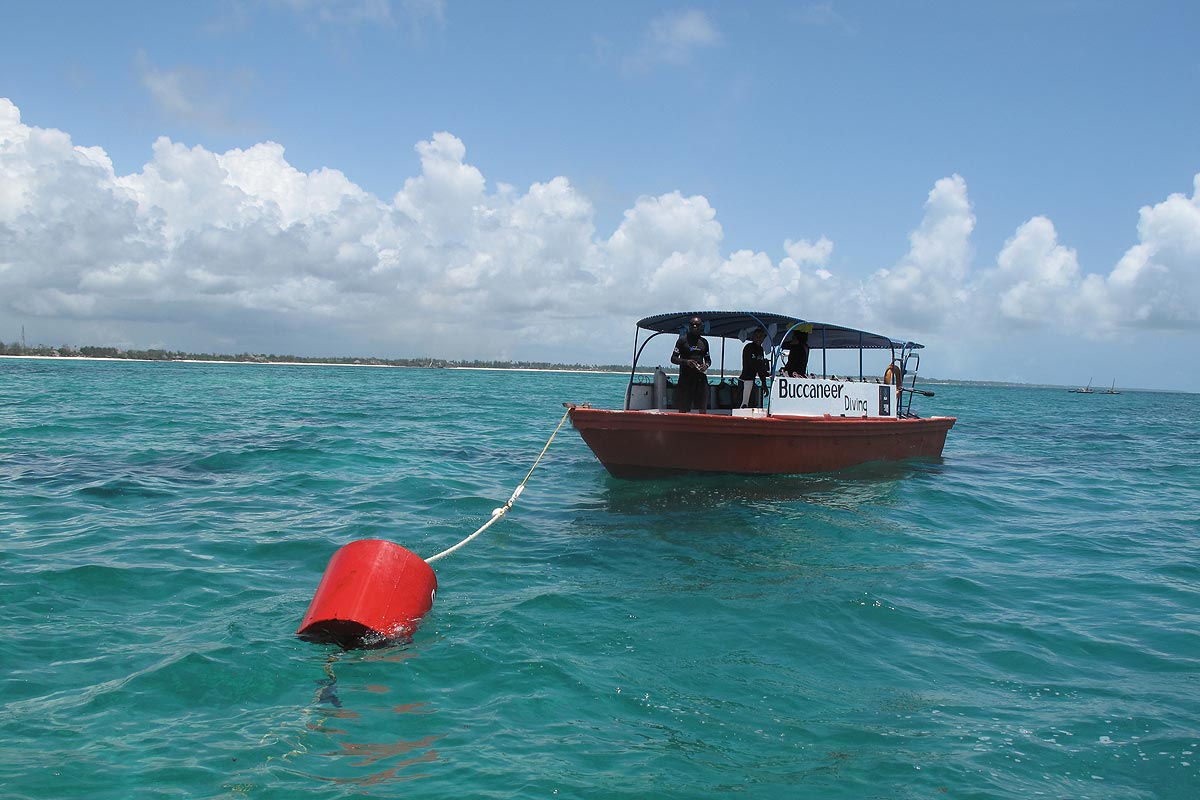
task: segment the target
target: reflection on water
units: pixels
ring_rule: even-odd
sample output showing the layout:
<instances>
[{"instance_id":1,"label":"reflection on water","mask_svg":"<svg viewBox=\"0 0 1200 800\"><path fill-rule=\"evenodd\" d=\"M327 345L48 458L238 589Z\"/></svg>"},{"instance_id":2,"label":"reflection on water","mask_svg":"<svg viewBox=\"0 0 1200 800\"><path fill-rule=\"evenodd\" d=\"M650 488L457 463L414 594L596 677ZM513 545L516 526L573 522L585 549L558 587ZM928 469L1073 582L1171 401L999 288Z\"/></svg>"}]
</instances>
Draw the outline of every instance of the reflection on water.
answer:
<instances>
[{"instance_id":1,"label":"reflection on water","mask_svg":"<svg viewBox=\"0 0 1200 800\"><path fill-rule=\"evenodd\" d=\"M428 773L411 771L413 767L442 760L433 745L444 737L445 733L425 732L415 738L399 738L383 742L350 740L350 736L360 736L366 731L398 727L394 724L381 726L377 723L380 713L414 718L436 714L436 709L426 702L396 703L378 703L371 698L389 694L393 690L390 685L374 682L356 683L346 677L379 664L396 664L415 656L416 652L406 647L393 648L349 655L343 652L330 654L323 665L325 677L317 681L312 705L305 710L304 732L283 760L303 758L305 769L294 774L325 783L352 786L371 786L428 777ZM428 722L406 727L428 728ZM327 742L331 748L319 749L319 742Z\"/></svg>"},{"instance_id":2,"label":"reflection on water","mask_svg":"<svg viewBox=\"0 0 1200 800\"><path fill-rule=\"evenodd\" d=\"M660 514L663 509L686 503L691 509L710 509L722 507L732 502L780 502L797 501L835 508L854 508L866 503L887 503L901 481L939 475L944 469L941 459L912 459L900 462L877 462L830 473L787 475L722 475L699 473L656 480L630 481L607 477L602 489L603 508L610 512L626 514Z\"/></svg>"},{"instance_id":3,"label":"reflection on water","mask_svg":"<svg viewBox=\"0 0 1200 800\"><path fill-rule=\"evenodd\" d=\"M372 786L381 784L407 781L430 777L430 773L406 774L401 774L401 770L419 764L436 762L440 758L435 750L425 754L404 760L385 770L360 777L328 777L309 775L309 777L325 782L343 785Z\"/></svg>"},{"instance_id":4,"label":"reflection on water","mask_svg":"<svg viewBox=\"0 0 1200 800\"><path fill-rule=\"evenodd\" d=\"M336 693L336 678L331 677L317 681L319 687L315 701L318 704L328 703L336 708L341 708L342 704Z\"/></svg>"},{"instance_id":5,"label":"reflection on water","mask_svg":"<svg viewBox=\"0 0 1200 800\"><path fill-rule=\"evenodd\" d=\"M324 754L330 756L352 756L362 759L351 763L351 766L368 766L392 757L406 754L414 750L430 747L443 736L440 735L430 735L416 741L399 740L391 743L365 743L343 742L339 743L340 750ZM436 759L436 751L432 751L428 754L410 759L406 763L428 762Z\"/></svg>"}]
</instances>

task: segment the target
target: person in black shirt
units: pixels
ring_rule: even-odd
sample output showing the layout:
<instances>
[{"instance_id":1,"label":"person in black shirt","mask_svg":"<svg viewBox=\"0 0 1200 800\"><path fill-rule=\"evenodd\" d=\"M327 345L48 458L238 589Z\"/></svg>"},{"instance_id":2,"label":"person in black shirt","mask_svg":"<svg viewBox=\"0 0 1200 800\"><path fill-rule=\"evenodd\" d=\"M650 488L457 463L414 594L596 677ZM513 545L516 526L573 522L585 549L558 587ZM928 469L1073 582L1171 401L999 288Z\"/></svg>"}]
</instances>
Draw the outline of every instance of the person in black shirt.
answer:
<instances>
[{"instance_id":1,"label":"person in black shirt","mask_svg":"<svg viewBox=\"0 0 1200 800\"><path fill-rule=\"evenodd\" d=\"M790 351L784 369L785 374L792 377L806 377L809 356L808 331L796 327L787 337L782 346Z\"/></svg>"},{"instance_id":2,"label":"person in black shirt","mask_svg":"<svg viewBox=\"0 0 1200 800\"><path fill-rule=\"evenodd\" d=\"M743 348L742 363L742 370L739 376L742 388L742 397L741 408L751 407L754 383L756 377L762 380L764 392L769 369L763 346L766 333L763 329L757 328L752 333L749 340ZM757 407L762 407L760 402Z\"/></svg>"},{"instance_id":3,"label":"person in black shirt","mask_svg":"<svg viewBox=\"0 0 1200 800\"><path fill-rule=\"evenodd\" d=\"M671 362L679 366L679 377L676 392L677 407L680 412L688 413L695 405L699 413L706 413L708 398L708 387L706 371L711 364L708 342L701 336L704 322L698 317L693 317L689 322L688 331L679 337L671 357Z\"/></svg>"}]
</instances>

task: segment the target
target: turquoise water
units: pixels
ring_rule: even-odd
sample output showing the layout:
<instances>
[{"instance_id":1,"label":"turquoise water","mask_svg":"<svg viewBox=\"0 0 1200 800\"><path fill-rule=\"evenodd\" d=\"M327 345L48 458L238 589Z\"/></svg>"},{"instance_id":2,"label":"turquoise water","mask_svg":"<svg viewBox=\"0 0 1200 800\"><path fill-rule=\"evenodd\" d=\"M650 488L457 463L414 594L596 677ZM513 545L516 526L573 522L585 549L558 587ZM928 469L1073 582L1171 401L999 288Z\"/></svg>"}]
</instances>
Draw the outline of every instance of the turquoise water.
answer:
<instances>
[{"instance_id":1,"label":"turquoise water","mask_svg":"<svg viewBox=\"0 0 1200 800\"><path fill-rule=\"evenodd\" d=\"M941 461L869 466L830 475L768 479L708 477L630 484L610 479L567 424L511 513L476 541L436 565L441 591L411 644L346 653L293 637L331 554L350 540L381 537L429 557L473 532L522 480L571 399L609 406L621 395L624 377L537 373L0 359L0 795L9 798L681 797L828 798L1198 798L1200 781L1200 396L1172 394L1073 395L1061 390L940 386L920 411L959 416Z\"/></svg>"}]
</instances>

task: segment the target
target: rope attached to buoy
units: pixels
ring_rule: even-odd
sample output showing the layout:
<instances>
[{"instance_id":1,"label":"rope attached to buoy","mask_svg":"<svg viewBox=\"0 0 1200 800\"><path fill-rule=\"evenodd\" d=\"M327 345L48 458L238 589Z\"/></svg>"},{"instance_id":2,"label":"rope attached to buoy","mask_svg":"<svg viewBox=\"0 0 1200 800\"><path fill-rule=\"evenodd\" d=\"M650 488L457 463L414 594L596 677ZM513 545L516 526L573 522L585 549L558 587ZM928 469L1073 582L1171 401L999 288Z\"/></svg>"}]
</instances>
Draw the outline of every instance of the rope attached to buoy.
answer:
<instances>
[{"instance_id":1,"label":"rope attached to buoy","mask_svg":"<svg viewBox=\"0 0 1200 800\"><path fill-rule=\"evenodd\" d=\"M427 560L397 544L381 539L362 539L344 545L332 556L307 612L296 633L303 638L324 643L334 643L345 649L373 646L411 636L421 619L431 608L437 591L437 578L430 564L460 549L502 518L514 504L569 415L569 406L529 471L504 505L493 510L487 522L464 540ZM325 690L330 699L335 699L333 675L329 675Z\"/></svg>"},{"instance_id":2,"label":"rope attached to buoy","mask_svg":"<svg viewBox=\"0 0 1200 800\"><path fill-rule=\"evenodd\" d=\"M432 563L456 551L480 535L492 525L501 519L512 507L523 491L525 486L542 459L556 435L567 419L571 409L569 407L551 435L529 471L504 505L492 510L491 516L487 522L470 535L455 545L429 558L425 559L426 563Z\"/></svg>"}]
</instances>

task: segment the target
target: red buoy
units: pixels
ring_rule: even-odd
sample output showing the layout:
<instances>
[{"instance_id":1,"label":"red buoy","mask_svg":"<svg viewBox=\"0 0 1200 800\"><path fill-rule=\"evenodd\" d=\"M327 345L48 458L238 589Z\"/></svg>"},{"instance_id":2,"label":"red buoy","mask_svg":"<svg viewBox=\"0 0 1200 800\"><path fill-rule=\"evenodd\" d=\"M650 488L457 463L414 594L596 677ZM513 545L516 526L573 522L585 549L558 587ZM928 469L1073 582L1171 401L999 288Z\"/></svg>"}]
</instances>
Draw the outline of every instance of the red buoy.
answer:
<instances>
[{"instance_id":1,"label":"red buoy","mask_svg":"<svg viewBox=\"0 0 1200 800\"><path fill-rule=\"evenodd\" d=\"M417 555L398 545L384 540L367 539L352 542L342 547L332 556L297 634L303 638L324 643L334 643L346 649L381 645L413 633L420 619L432 606L438 583L432 567Z\"/></svg>"}]
</instances>

